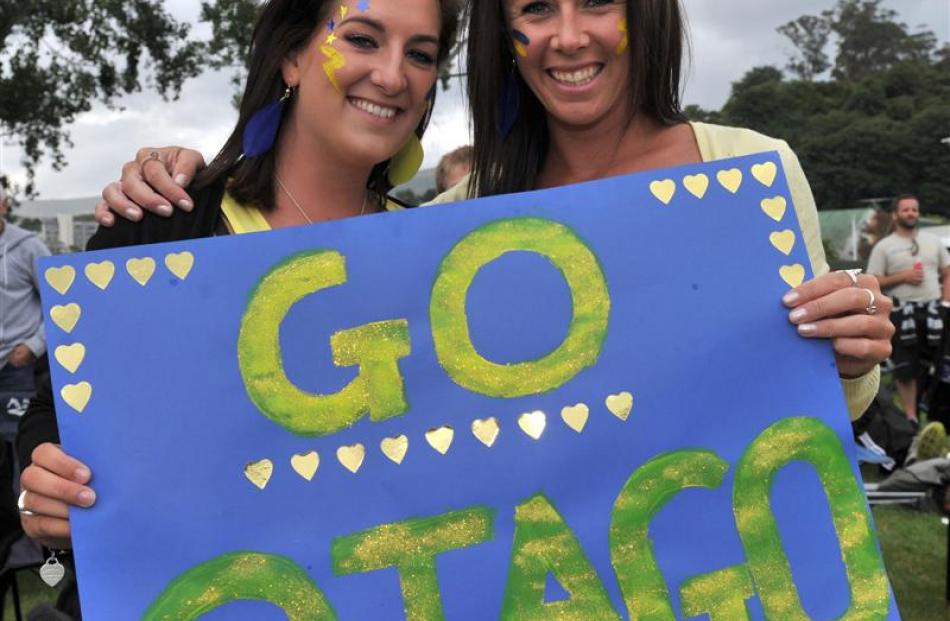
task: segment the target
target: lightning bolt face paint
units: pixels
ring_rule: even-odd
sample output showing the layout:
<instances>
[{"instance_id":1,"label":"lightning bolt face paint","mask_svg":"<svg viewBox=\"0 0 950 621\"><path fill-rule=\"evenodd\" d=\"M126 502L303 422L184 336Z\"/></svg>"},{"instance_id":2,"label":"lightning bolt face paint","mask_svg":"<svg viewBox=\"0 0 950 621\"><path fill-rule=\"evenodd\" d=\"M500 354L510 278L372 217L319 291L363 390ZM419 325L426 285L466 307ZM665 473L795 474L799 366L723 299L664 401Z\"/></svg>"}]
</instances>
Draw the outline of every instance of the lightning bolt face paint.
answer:
<instances>
[{"instance_id":1,"label":"lightning bolt face paint","mask_svg":"<svg viewBox=\"0 0 950 621\"><path fill-rule=\"evenodd\" d=\"M514 40L514 48L517 54L522 57L527 57L527 47L530 43L530 39L522 32L516 29L512 29L512 37Z\"/></svg>"},{"instance_id":2,"label":"lightning bolt face paint","mask_svg":"<svg viewBox=\"0 0 950 621\"><path fill-rule=\"evenodd\" d=\"M327 25L329 33L326 39L319 49L321 53L327 60L322 63L322 67L329 81L337 92L343 93L337 78L337 72L346 66L346 60L342 53L333 46L337 40L335 30L337 25L335 21L331 18ZM342 3L339 8L339 13L341 21L345 19L349 11L349 7Z\"/></svg>"},{"instance_id":3,"label":"lightning bolt face paint","mask_svg":"<svg viewBox=\"0 0 950 621\"><path fill-rule=\"evenodd\" d=\"M618 31L622 33L622 38L616 49L616 54L619 56L623 54L627 51L629 43L627 18L623 17L618 24Z\"/></svg>"}]
</instances>

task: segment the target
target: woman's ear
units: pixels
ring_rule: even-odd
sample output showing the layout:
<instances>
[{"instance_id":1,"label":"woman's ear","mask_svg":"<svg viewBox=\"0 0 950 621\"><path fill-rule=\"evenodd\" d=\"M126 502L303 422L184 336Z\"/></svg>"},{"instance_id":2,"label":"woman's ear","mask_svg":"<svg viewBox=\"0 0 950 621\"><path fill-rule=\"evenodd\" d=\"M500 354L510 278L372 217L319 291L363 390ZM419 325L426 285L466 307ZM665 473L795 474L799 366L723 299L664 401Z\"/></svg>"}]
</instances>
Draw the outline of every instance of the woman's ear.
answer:
<instances>
[{"instance_id":1,"label":"woman's ear","mask_svg":"<svg viewBox=\"0 0 950 621\"><path fill-rule=\"evenodd\" d=\"M296 51L287 56L282 63L281 67L281 71L284 83L290 86L297 86L300 82L300 72L301 74L300 62L303 51Z\"/></svg>"}]
</instances>

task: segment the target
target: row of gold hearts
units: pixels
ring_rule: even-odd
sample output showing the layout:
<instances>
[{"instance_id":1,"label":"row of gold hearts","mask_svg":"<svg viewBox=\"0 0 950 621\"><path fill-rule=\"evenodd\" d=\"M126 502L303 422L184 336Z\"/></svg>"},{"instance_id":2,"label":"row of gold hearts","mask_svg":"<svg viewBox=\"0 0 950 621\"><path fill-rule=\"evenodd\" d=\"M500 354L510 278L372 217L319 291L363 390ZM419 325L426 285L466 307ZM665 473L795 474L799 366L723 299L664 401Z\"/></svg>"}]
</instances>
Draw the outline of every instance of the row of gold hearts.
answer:
<instances>
[{"instance_id":1,"label":"row of gold hearts","mask_svg":"<svg viewBox=\"0 0 950 621\"><path fill-rule=\"evenodd\" d=\"M336 452L337 459L342 466L355 475L360 470L366 457L366 448L362 443L339 447ZM470 429L477 440L489 448L495 444L502 430L496 417L474 420ZM408 453L410 441L406 434L383 439L380 443L380 452L395 464L400 465ZM522 414L518 419L518 426L526 435L535 440L540 440L547 426L547 416L542 410ZM245 465L244 474L251 483L263 490L267 485L274 471L274 463L268 459L263 459ZM313 479L320 465L320 456L315 450L305 454L297 454L290 458L291 467L299 476L308 481ZM443 455L448 453L455 439L455 432L452 427L442 426L425 432L425 440L433 450ZM581 434L589 421L590 411L587 405L581 403L561 409L561 418L568 427ZM627 421L633 408L633 396L628 391L606 397L605 404L608 410L621 421Z\"/></svg>"},{"instance_id":2,"label":"row of gold hearts","mask_svg":"<svg viewBox=\"0 0 950 621\"><path fill-rule=\"evenodd\" d=\"M115 276L116 268L114 263L109 260L97 263L90 263L85 266L83 271L87 279L101 290L106 290ZM45 273L45 278L51 287L62 295L66 294L74 283L76 278L76 271L71 265L57 268L48 268ZM129 259L126 263L126 271L140 285L145 286L156 272L156 261L151 257ZM192 253L186 252L168 254L164 259L164 264L169 271L181 280L185 280L193 268L195 259Z\"/></svg>"},{"instance_id":3,"label":"row of gold hearts","mask_svg":"<svg viewBox=\"0 0 950 621\"><path fill-rule=\"evenodd\" d=\"M795 246L797 239L795 233L790 229L772 232L769 237L771 244L780 252L786 256L790 256ZM779 223L783 220L787 211L787 200L781 196L772 198L763 200L760 204L762 211L773 220ZM798 287L804 281L805 269L801 264L781 265L779 272L782 279L792 288Z\"/></svg>"},{"instance_id":4,"label":"row of gold hearts","mask_svg":"<svg viewBox=\"0 0 950 621\"><path fill-rule=\"evenodd\" d=\"M649 188L652 194L665 205L669 205L677 193L678 185L674 179L664 179L651 182ZM721 186L732 194L738 193L744 181L744 172L737 168L717 171L716 180ZM686 175L682 180L683 187L691 194L700 200L704 198L711 184L710 178L705 174L700 173L696 175ZM768 162L751 166L751 174L757 181L766 187L772 187L779 171L775 163Z\"/></svg>"}]
</instances>

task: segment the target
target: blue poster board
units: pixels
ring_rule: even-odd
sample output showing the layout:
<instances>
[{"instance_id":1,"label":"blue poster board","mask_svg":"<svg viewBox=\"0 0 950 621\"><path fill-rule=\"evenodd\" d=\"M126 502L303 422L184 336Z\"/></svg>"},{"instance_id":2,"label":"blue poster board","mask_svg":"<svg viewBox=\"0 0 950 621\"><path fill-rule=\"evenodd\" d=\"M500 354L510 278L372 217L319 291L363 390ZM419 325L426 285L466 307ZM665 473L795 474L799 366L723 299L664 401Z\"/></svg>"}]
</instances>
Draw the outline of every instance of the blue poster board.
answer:
<instances>
[{"instance_id":1,"label":"blue poster board","mask_svg":"<svg viewBox=\"0 0 950 621\"><path fill-rule=\"evenodd\" d=\"M91 619L558 619L683 619L707 614L713 619L898 619L859 482L846 410L829 343L798 338L780 297L812 273L779 157L770 153L553 189L259 234L119 249L49 259L41 264L58 416L64 448L92 467L97 506L71 512L83 611Z\"/></svg>"}]
</instances>

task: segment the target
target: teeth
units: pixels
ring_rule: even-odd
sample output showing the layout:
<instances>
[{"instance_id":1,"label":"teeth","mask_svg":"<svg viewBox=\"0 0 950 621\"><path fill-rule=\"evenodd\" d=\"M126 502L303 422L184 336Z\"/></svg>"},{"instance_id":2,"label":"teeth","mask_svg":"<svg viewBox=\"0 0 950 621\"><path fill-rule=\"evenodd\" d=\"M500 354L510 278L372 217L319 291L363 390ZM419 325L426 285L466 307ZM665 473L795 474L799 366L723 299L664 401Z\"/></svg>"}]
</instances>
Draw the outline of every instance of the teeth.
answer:
<instances>
[{"instance_id":1,"label":"teeth","mask_svg":"<svg viewBox=\"0 0 950 621\"><path fill-rule=\"evenodd\" d=\"M372 115L385 119L389 119L394 117L397 111L396 108L384 107L362 99L351 99L351 102L358 108Z\"/></svg>"},{"instance_id":2,"label":"teeth","mask_svg":"<svg viewBox=\"0 0 950 621\"><path fill-rule=\"evenodd\" d=\"M599 72L599 68L595 66L591 66L587 68L571 72L552 70L551 74L557 81L567 83L573 85L580 85L591 81Z\"/></svg>"}]
</instances>

